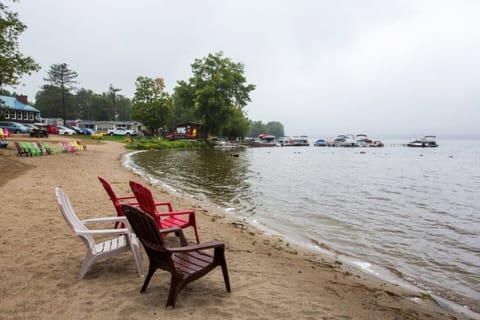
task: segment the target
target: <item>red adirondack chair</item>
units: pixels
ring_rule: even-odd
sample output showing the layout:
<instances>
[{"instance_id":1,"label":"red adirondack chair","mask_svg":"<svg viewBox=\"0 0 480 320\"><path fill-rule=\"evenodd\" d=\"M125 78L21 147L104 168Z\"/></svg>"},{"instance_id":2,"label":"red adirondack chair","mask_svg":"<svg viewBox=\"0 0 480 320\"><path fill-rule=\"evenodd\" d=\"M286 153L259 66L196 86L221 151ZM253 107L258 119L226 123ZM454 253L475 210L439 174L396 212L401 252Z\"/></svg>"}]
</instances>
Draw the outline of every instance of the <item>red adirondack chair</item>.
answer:
<instances>
[{"instance_id":1,"label":"red adirondack chair","mask_svg":"<svg viewBox=\"0 0 480 320\"><path fill-rule=\"evenodd\" d=\"M195 236L198 244L200 243L196 224L195 210L188 210L174 211L170 202L159 202L155 203L151 190L141 184L134 181L130 181L130 186L137 200L139 207L148 214L153 217L159 229L165 229L177 227L182 228L182 229L190 226L194 228ZM160 206L167 207L167 211L159 211L156 209ZM164 237L168 234L165 233L161 235ZM188 215L188 219L184 217Z\"/></svg>"},{"instance_id":2,"label":"red adirondack chair","mask_svg":"<svg viewBox=\"0 0 480 320\"><path fill-rule=\"evenodd\" d=\"M104 177L100 176L98 176L99 181L100 181L111 200L114 206L118 216L125 216L122 206L122 204L125 204L133 206L138 206L138 203L136 202L136 198L133 194L121 196L117 196L110 184ZM115 224L115 228L117 228L119 223L118 222ZM124 228L123 224L119 227ZM131 200L133 201L128 201Z\"/></svg>"}]
</instances>

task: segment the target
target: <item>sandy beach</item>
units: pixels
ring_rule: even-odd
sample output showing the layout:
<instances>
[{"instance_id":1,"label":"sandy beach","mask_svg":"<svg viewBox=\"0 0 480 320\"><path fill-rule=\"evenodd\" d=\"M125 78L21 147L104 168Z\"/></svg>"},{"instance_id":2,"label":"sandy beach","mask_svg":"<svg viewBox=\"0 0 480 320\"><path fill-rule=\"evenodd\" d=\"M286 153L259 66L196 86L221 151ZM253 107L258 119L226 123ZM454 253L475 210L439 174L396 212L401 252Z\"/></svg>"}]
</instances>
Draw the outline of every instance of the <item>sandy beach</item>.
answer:
<instances>
[{"instance_id":1,"label":"sandy beach","mask_svg":"<svg viewBox=\"0 0 480 320\"><path fill-rule=\"evenodd\" d=\"M0 184L2 229L0 233L0 283L0 319L246 319L469 319L464 316L443 308L426 296L371 277L327 258L305 251L279 238L267 236L244 223L224 214L221 209L150 186L157 200L172 202L175 209L195 208L201 241L217 239L225 242L227 261L232 289L231 294L225 291L221 270L217 268L206 276L188 285L179 295L176 309L165 308L170 278L169 274L158 270L152 279L146 293L139 293L144 279L137 275L134 261L131 252L95 264L82 281L77 278L86 247L65 222L58 208L54 192L55 187L60 186L70 198L74 208L81 219L116 215L112 204L97 178L100 174L109 180L117 194L130 194L128 182L134 180L147 184L141 177L121 166L121 156L127 152L121 143L85 140L88 148L85 152L37 157L16 157L13 140L35 140L21 135L11 139L7 149L0 149ZM51 136L48 140L51 146L62 137ZM194 239L190 228L185 230L187 238ZM146 269L149 262L146 254L142 252Z\"/></svg>"}]
</instances>

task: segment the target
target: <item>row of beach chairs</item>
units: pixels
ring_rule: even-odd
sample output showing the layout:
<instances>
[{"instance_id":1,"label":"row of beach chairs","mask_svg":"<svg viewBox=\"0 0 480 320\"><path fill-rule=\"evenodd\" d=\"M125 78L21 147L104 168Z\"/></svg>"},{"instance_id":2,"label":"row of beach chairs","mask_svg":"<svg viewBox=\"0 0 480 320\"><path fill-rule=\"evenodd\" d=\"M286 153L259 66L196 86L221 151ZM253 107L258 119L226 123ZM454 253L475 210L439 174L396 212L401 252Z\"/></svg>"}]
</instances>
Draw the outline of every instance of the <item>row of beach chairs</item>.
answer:
<instances>
[{"instance_id":1,"label":"row of beach chairs","mask_svg":"<svg viewBox=\"0 0 480 320\"><path fill-rule=\"evenodd\" d=\"M0 141L5 141L7 136L8 137L9 137L13 134L6 128L0 128Z\"/></svg>"},{"instance_id":2,"label":"row of beach chairs","mask_svg":"<svg viewBox=\"0 0 480 320\"><path fill-rule=\"evenodd\" d=\"M51 147L48 142L14 142L17 152L17 156L27 156L34 157L32 156L50 155L54 155L58 153L75 153L81 151L86 151L86 146L75 140L67 142L66 141L57 143L55 147Z\"/></svg>"}]
</instances>

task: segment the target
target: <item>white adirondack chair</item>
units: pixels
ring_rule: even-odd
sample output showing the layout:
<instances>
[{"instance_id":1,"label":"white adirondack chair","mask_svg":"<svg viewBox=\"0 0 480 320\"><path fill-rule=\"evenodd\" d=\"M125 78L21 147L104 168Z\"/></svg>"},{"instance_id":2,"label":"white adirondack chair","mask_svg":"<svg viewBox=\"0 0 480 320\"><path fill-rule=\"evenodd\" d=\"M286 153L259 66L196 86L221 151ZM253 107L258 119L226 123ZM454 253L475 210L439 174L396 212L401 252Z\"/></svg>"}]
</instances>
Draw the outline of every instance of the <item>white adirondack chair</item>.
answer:
<instances>
[{"instance_id":1,"label":"white adirondack chair","mask_svg":"<svg viewBox=\"0 0 480 320\"><path fill-rule=\"evenodd\" d=\"M96 261L114 256L125 251L131 250L134 256L137 269L140 276L144 276L143 265L138 240L134 233L127 228L95 229L88 229L85 225L89 223L108 222L114 223L121 222L128 226L128 220L124 217L109 217L80 220L73 209L69 199L62 189L58 187L55 190L59 207L66 221L77 235L80 237L87 247L87 253L80 270L79 279L83 278L90 268ZM101 242L96 242L93 236L105 236L108 235L116 236L115 238Z\"/></svg>"}]
</instances>

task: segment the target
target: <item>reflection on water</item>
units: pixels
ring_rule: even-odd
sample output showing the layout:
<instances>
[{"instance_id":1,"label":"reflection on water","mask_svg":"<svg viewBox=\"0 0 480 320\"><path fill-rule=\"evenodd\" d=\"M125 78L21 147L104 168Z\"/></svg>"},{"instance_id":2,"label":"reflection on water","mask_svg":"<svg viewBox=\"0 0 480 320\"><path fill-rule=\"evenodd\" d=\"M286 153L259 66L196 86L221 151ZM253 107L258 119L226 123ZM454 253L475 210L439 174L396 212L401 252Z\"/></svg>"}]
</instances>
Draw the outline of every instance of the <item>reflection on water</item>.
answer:
<instances>
[{"instance_id":1,"label":"reflection on water","mask_svg":"<svg viewBox=\"0 0 480 320\"><path fill-rule=\"evenodd\" d=\"M231 150L208 149L196 150L176 150L137 153L131 157L146 173L177 189L235 210L235 214L255 221L279 233L306 243L314 243L399 272L405 276L457 298L461 296L469 298L479 309L480 293L480 190L480 143L476 141L444 142L437 149L416 149L401 147L388 147L377 149L348 149L307 147L243 149L233 151L239 157L233 156Z\"/></svg>"},{"instance_id":2,"label":"reflection on water","mask_svg":"<svg viewBox=\"0 0 480 320\"><path fill-rule=\"evenodd\" d=\"M248 159L243 159L240 161L230 153L223 150L215 149L198 149L196 150L167 150L160 152L150 152L140 153L135 155L135 161L140 164L145 172L154 176L169 185L182 190L190 194L201 196L206 199L213 199L218 203L227 206L236 202L235 199L247 195L249 187L249 183L247 178L249 163Z\"/></svg>"}]
</instances>

